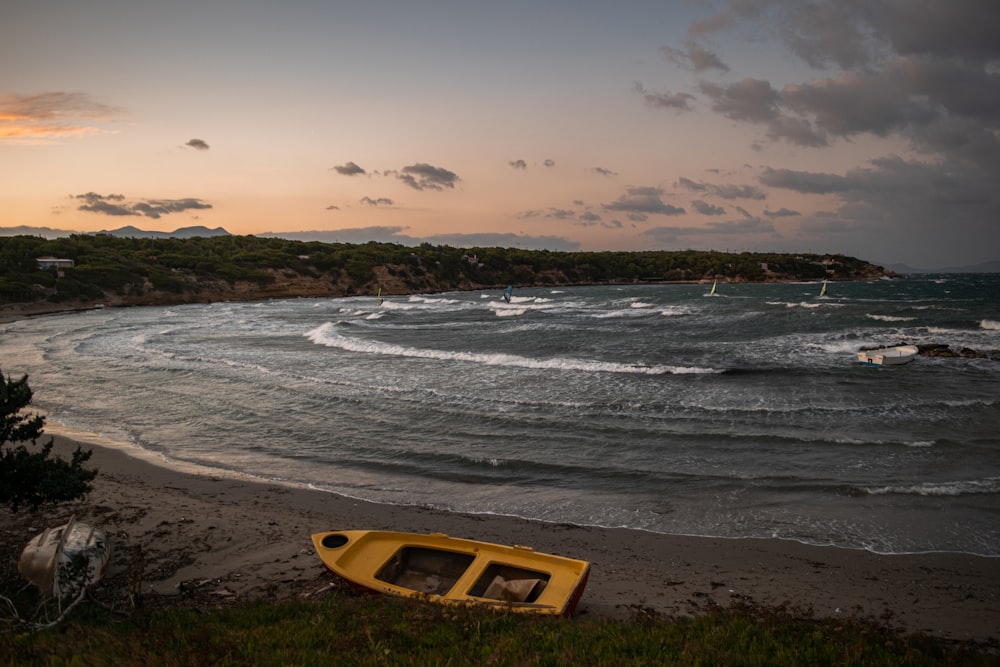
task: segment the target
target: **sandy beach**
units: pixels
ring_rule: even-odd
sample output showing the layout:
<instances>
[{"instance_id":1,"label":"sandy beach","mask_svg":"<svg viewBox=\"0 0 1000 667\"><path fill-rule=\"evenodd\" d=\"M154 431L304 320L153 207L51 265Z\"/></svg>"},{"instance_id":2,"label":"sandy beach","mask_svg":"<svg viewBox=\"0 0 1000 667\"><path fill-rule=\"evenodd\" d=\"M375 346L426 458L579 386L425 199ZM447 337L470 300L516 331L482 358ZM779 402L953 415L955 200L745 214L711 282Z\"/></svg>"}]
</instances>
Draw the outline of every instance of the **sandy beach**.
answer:
<instances>
[{"instance_id":1,"label":"sandy beach","mask_svg":"<svg viewBox=\"0 0 1000 667\"><path fill-rule=\"evenodd\" d=\"M621 618L649 609L664 615L695 615L709 606L745 603L765 607L790 606L826 618L861 616L887 619L892 626L954 640L996 641L1000 624L1000 559L948 553L885 556L862 551L804 545L783 540L728 540L534 522L511 517L463 514L371 503L304 488L287 487L248 479L173 469L107 445L83 442L94 453L89 466L100 470L87 500L35 515L3 513L5 540L21 546L47 525L57 525L73 515L102 528L112 537L114 550L106 579L125 582L134 577L135 554L141 546L144 562L142 584L144 596L162 599L196 589L207 600L309 596L334 582L312 550L310 534L340 527L432 532L501 543L515 543L592 562L592 576L576 614ZM78 441L57 434L54 452L67 458Z\"/></svg>"}]
</instances>

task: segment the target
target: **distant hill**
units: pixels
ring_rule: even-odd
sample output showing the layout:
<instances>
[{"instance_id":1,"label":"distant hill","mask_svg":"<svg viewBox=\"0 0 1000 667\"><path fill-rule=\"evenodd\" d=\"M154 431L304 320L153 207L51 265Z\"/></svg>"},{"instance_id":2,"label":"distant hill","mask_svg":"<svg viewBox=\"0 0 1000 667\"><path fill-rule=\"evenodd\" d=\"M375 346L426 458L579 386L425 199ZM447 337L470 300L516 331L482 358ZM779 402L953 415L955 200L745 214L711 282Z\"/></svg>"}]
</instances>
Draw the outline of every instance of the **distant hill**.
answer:
<instances>
[{"instance_id":1,"label":"distant hill","mask_svg":"<svg viewBox=\"0 0 1000 667\"><path fill-rule=\"evenodd\" d=\"M145 231L130 225L113 230L103 230L97 233L112 235L116 237L125 238L185 238L224 236L232 235L221 227L212 229L202 226L183 227L170 232Z\"/></svg>"},{"instance_id":2,"label":"distant hill","mask_svg":"<svg viewBox=\"0 0 1000 667\"><path fill-rule=\"evenodd\" d=\"M222 227L212 229L202 226L183 227L170 232L148 231L132 226L127 226L112 230L103 230L97 233L110 235L121 238L184 238L226 236L232 235ZM0 227L0 236L17 236L21 235L36 236L48 239L64 238L76 234L93 234L88 232L55 229L47 227L15 226L17 227Z\"/></svg>"},{"instance_id":3,"label":"distant hill","mask_svg":"<svg viewBox=\"0 0 1000 667\"><path fill-rule=\"evenodd\" d=\"M48 239L53 239L62 237L66 237L77 232L55 229L47 227L39 227L25 226L24 225L13 227L0 227L0 236L18 236L22 235L42 237Z\"/></svg>"}]
</instances>

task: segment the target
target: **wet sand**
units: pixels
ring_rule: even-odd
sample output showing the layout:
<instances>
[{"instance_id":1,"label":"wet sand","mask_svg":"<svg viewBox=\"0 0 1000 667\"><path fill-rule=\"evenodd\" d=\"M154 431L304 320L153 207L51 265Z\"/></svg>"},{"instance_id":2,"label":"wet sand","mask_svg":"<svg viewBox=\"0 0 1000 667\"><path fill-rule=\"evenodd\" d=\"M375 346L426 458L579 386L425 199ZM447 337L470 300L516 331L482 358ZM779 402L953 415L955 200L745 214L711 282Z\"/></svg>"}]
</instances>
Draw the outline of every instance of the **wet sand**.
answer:
<instances>
[{"instance_id":1,"label":"wet sand","mask_svg":"<svg viewBox=\"0 0 1000 667\"><path fill-rule=\"evenodd\" d=\"M713 605L751 604L762 607L786 606L823 618L878 617L901 629L956 640L995 641L1000 634L1000 558L944 553L891 556L770 539L713 539L538 522L503 516L466 514L366 502L305 488L289 487L233 476L201 474L170 468L107 445L83 442L94 454L87 466L100 470L87 500L50 511L25 523L22 512L16 539L26 542L44 527L64 522L71 514L108 532L115 547L106 579L126 580L137 546L143 550L143 593L163 597L197 589L208 599L280 598L305 595L329 586L333 580L313 551L309 535L324 530L355 528L432 532L505 544L519 544L592 562L592 574L576 615L624 618L651 610L663 615L694 615ZM54 452L67 458L78 441L57 434Z\"/></svg>"}]
</instances>

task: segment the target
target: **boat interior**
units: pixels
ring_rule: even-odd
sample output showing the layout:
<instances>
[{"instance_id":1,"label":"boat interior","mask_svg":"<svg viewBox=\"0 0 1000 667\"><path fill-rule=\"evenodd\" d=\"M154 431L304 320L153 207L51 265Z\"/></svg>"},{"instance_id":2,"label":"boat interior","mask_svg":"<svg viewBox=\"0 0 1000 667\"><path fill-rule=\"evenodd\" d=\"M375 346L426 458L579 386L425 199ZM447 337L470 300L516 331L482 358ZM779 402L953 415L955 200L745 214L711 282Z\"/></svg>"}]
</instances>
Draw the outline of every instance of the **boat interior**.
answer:
<instances>
[{"instance_id":1,"label":"boat interior","mask_svg":"<svg viewBox=\"0 0 1000 667\"><path fill-rule=\"evenodd\" d=\"M407 546L398 550L376 574L375 578L381 581L427 594L446 595L474 562L475 556L465 553L422 547ZM469 596L502 601L529 603L536 601L550 578L550 574L499 563L491 563L484 570L467 593Z\"/></svg>"}]
</instances>

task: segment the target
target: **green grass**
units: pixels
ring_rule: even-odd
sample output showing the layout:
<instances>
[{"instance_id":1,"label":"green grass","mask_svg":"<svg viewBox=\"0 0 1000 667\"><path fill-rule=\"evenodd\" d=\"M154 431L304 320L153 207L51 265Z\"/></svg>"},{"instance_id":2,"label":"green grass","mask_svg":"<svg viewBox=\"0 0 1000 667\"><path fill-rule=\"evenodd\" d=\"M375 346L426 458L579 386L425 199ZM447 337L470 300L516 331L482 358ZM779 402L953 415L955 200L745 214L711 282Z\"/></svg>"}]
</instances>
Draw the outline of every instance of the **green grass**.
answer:
<instances>
[{"instance_id":1,"label":"green grass","mask_svg":"<svg viewBox=\"0 0 1000 667\"><path fill-rule=\"evenodd\" d=\"M135 613L127 618L87 602L56 627L32 633L8 621L0 626L0 665L145 665L604 665L997 665L1000 658L982 647L944 643L924 636L906 636L869 621L820 621L782 610L715 609L695 618L664 618L642 613L628 620L549 618L476 609L447 607L399 599L338 594L321 601L246 602L227 608L208 610L172 608Z\"/></svg>"}]
</instances>

